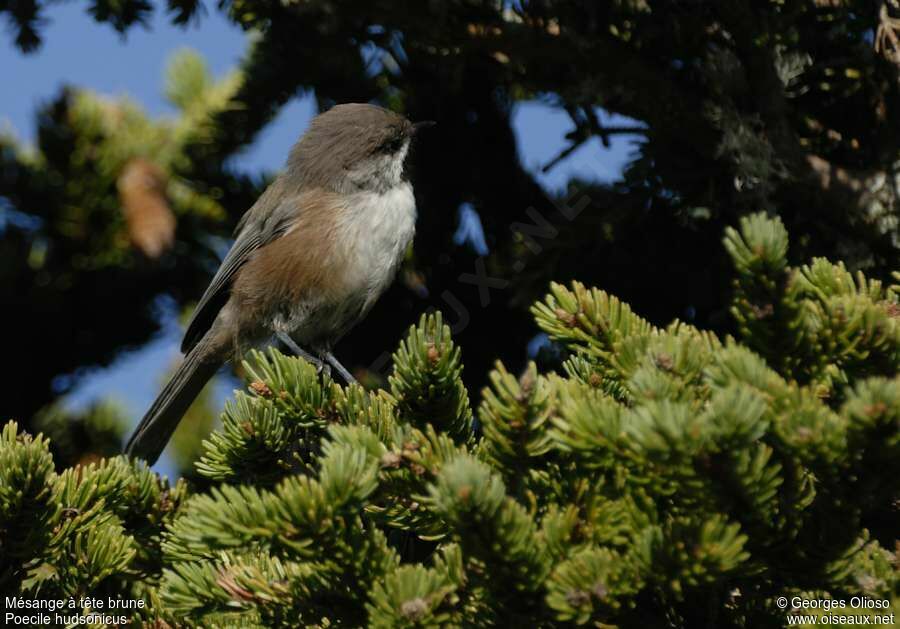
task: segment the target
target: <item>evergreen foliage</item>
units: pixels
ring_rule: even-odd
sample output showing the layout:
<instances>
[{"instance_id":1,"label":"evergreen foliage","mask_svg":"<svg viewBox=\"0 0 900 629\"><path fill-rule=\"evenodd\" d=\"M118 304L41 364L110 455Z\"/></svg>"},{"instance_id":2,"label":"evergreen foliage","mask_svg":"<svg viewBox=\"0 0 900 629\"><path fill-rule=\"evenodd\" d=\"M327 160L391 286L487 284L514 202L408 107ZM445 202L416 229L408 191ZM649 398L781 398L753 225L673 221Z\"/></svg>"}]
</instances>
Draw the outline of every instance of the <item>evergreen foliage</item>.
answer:
<instances>
[{"instance_id":1,"label":"evergreen foliage","mask_svg":"<svg viewBox=\"0 0 900 629\"><path fill-rule=\"evenodd\" d=\"M736 267L732 309L739 337L721 339L678 321L656 328L603 290L555 284L533 311L538 325L568 353L563 375L539 372L533 363L517 378L498 362L474 415L460 377L463 359L439 313L423 316L396 351L389 391L340 386L305 362L275 351L252 353L245 364L248 385L223 412L223 426L206 441L196 471L215 485L207 492L189 494L182 482L172 486L140 464L116 457L55 472L47 440L22 433L10 422L0 438L0 542L2 589L33 597L97 594L146 600L150 608L136 613L156 626L337 626L416 627L461 626L771 627L784 625L786 612L775 603L779 596L889 601L890 608L853 610L868 617L900 612L897 501L900 491L900 286L888 287L822 258L797 268L787 264L788 236L780 220L757 213L726 232L725 245Z\"/></svg>"},{"instance_id":2,"label":"evergreen foliage","mask_svg":"<svg viewBox=\"0 0 900 629\"><path fill-rule=\"evenodd\" d=\"M55 473L47 439L19 432L16 422L8 422L0 437L0 547L0 591L51 599L87 596L111 597L125 599L145 598L151 595L150 585L162 569L161 541L164 532L185 498L186 486L180 482L172 485L149 470L145 464L116 457L69 468L59 474Z\"/></svg>"}]
</instances>

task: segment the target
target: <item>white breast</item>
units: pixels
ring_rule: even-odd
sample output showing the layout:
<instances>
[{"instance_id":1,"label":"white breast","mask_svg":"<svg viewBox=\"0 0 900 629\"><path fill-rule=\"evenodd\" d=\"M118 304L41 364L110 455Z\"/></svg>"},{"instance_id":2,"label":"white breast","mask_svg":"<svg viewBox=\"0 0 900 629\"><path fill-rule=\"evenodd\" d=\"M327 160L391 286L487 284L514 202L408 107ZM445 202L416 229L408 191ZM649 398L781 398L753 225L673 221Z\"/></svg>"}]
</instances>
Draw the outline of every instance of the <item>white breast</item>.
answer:
<instances>
[{"instance_id":1,"label":"white breast","mask_svg":"<svg viewBox=\"0 0 900 629\"><path fill-rule=\"evenodd\" d=\"M341 227L345 237L337 239L347 247L347 283L351 290L362 290L366 296L365 311L380 296L392 281L406 250L414 235L416 214L415 201L411 185L404 181L383 192L364 191L352 194Z\"/></svg>"}]
</instances>

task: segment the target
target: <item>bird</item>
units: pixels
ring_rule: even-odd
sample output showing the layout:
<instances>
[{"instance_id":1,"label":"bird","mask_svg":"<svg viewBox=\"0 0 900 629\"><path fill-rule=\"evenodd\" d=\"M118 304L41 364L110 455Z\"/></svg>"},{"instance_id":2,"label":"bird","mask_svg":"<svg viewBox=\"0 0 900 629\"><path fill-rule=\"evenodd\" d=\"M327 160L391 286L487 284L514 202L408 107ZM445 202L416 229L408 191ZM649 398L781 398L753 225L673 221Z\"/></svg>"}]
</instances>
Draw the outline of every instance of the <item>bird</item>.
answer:
<instances>
[{"instance_id":1,"label":"bird","mask_svg":"<svg viewBox=\"0 0 900 629\"><path fill-rule=\"evenodd\" d=\"M332 367L348 384L356 381L333 354L333 345L365 316L392 281L415 233L416 203L407 168L407 156L415 136L434 121L412 122L402 115L373 104L351 103L337 105L313 118L308 128L291 150L284 168L236 225L234 241L196 307L187 326L181 348L185 357L141 420L125 446L125 453L155 463L186 411L207 382L226 362L238 360L246 350L279 341L296 355L328 372Z\"/></svg>"}]
</instances>

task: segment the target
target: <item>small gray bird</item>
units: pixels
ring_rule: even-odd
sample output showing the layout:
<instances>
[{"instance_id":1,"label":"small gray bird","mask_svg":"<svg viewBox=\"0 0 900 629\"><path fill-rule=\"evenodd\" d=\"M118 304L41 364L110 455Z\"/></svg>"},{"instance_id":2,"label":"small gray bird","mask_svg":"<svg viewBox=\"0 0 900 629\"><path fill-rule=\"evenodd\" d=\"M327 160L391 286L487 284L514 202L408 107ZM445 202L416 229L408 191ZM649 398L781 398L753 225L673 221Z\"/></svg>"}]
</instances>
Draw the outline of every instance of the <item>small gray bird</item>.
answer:
<instances>
[{"instance_id":1,"label":"small gray bird","mask_svg":"<svg viewBox=\"0 0 900 629\"><path fill-rule=\"evenodd\" d=\"M416 213L413 191L406 175L405 161L413 136L432 121L414 124L388 109L366 104L343 104L317 116L291 152L285 169L236 225L236 239L194 311L181 346L186 358L151 406L126 445L126 453L155 463L183 415L205 384L226 361L237 359L248 349L276 339L320 369L333 367L347 383L355 380L331 353L335 343L364 317L391 282L414 234Z\"/></svg>"}]
</instances>

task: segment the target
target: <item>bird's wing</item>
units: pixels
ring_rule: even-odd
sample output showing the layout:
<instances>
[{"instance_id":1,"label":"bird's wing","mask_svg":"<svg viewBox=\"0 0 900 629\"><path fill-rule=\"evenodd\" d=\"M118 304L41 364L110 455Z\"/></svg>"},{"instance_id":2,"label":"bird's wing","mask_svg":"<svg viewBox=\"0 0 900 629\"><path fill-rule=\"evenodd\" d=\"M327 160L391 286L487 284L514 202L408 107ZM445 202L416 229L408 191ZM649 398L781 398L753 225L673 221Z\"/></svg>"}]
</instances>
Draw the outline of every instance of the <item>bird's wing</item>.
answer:
<instances>
[{"instance_id":1,"label":"bird's wing","mask_svg":"<svg viewBox=\"0 0 900 629\"><path fill-rule=\"evenodd\" d=\"M208 330L229 298L231 283L236 272L259 248L284 234L296 219L304 204L302 197L291 197L281 200L270 213L265 212L264 194L259 201L239 222L236 239L196 307L188 324L181 348L182 352L186 353L195 346Z\"/></svg>"}]
</instances>

